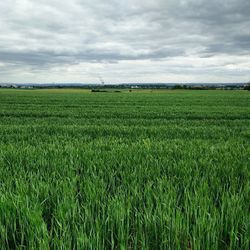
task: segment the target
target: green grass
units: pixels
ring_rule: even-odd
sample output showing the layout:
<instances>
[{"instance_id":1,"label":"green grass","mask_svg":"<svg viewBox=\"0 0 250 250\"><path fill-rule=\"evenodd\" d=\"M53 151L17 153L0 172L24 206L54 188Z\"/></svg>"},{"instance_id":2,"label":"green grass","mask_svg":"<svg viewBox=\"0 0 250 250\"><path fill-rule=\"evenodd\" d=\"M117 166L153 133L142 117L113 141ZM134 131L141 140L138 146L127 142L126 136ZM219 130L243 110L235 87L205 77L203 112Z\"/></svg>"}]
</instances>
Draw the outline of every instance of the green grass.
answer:
<instances>
[{"instance_id":1,"label":"green grass","mask_svg":"<svg viewBox=\"0 0 250 250\"><path fill-rule=\"evenodd\" d=\"M250 93L246 91L124 91L117 93L92 93L87 90L13 90L1 89L0 97L0 249L174 249L250 249L250 173L249 169L250 155Z\"/></svg>"}]
</instances>

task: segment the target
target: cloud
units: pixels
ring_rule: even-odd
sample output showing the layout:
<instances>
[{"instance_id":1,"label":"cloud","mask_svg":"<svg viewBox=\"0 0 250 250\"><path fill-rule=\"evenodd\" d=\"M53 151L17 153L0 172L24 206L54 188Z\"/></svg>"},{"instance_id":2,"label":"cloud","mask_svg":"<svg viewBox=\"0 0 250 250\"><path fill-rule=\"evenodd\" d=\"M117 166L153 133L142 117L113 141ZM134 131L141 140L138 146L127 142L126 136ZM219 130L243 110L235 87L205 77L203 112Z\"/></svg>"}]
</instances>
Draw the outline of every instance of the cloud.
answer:
<instances>
[{"instance_id":1,"label":"cloud","mask_svg":"<svg viewBox=\"0 0 250 250\"><path fill-rule=\"evenodd\" d=\"M144 82L151 81L159 82L164 81L196 81L207 82L209 78L212 81L237 82L249 80L249 71L245 66L245 61L250 59L250 21L249 17L250 5L249 0L207 0L147 0L143 1L137 0L120 1L116 0L105 1L97 0L74 0L70 1L48 0L21 0L6 0L0 2L0 81L30 82L53 81L64 81L93 82L97 81L93 74L96 70L110 81L140 81Z\"/></svg>"}]
</instances>

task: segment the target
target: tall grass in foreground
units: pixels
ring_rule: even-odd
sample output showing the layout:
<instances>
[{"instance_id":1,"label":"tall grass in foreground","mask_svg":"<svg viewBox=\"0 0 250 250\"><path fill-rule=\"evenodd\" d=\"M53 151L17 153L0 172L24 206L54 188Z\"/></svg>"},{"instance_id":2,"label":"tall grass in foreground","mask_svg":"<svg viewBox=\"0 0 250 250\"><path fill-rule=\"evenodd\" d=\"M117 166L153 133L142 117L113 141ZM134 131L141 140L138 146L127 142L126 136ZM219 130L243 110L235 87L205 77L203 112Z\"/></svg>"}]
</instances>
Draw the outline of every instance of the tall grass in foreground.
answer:
<instances>
[{"instance_id":1,"label":"tall grass in foreground","mask_svg":"<svg viewBox=\"0 0 250 250\"><path fill-rule=\"evenodd\" d=\"M248 92L228 91L173 91L150 93L94 93L54 91L0 91L0 177L0 249L209 249L250 249L250 185L249 181L250 97Z\"/></svg>"}]
</instances>

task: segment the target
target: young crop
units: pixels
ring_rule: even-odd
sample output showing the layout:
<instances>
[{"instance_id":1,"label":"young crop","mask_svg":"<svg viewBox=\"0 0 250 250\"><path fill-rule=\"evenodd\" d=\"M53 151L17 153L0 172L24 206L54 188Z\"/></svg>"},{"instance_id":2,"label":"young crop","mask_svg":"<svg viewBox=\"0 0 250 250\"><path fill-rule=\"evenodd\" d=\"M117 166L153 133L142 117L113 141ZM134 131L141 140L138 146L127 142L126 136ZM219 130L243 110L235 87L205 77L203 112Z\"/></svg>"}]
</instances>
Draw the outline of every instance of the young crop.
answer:
<instances>
[{"instance_id":1,"label":"young crop","mask_svg":"<svg viewBox=\"0 0 250 250\"><path fill-rule=\"evenodd\" d=\"M250 130L250 96L248 91L168 91L101 93L61 89L63 90L0 90L0 243L1 249L195 249L250 249L250 239L249 201L250 194L249 148Z\"/></svg>"}]
</instances>

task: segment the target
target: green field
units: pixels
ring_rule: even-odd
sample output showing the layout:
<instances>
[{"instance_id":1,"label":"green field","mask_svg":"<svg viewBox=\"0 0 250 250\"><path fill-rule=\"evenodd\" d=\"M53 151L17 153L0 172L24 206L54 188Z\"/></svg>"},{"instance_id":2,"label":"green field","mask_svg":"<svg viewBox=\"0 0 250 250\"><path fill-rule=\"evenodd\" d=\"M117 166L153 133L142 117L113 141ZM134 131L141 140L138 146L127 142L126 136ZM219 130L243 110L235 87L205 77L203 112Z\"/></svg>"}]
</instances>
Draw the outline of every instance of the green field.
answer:
<instances>
[{"instance_id":1,"label":"green field","mask_svg":"<svg viewBox=\"0 0 250 250\"><path fill-rule=\"evenodd\" d=\"M88 90L16 90L0 89L0 249L149 249L188 249L250 249L250 91L155 91L128 91L124 90L120 93L92 93Z\"/></svg>"}]
</instances>

